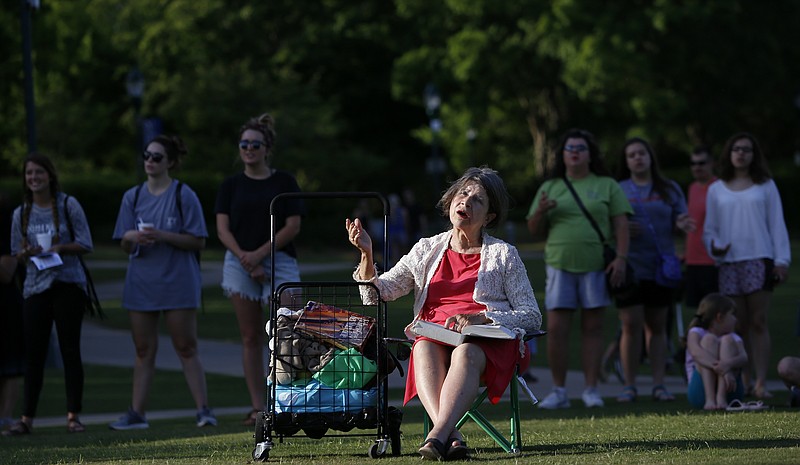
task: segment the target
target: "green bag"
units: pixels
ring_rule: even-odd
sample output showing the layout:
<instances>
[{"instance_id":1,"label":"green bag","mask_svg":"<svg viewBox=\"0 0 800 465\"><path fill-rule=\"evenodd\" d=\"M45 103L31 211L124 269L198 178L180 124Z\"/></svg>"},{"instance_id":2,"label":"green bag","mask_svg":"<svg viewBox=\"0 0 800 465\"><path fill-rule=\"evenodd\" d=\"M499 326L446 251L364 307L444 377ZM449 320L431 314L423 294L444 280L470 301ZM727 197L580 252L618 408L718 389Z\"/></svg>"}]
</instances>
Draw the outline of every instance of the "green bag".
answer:
<instances>
[{"instance_id":1,"label":"green bag","mask_svg":"<svg viewBox=\"0 0 800 465\"><path fill-rule=\"evenodd\" d=\"M338 389L360 389L367 385L377 374L377 364L373 361L365 357L354 348L343 351L337 351L336 355L323 367L312 377L326 386Z\"/></svg>"}]
</instances>

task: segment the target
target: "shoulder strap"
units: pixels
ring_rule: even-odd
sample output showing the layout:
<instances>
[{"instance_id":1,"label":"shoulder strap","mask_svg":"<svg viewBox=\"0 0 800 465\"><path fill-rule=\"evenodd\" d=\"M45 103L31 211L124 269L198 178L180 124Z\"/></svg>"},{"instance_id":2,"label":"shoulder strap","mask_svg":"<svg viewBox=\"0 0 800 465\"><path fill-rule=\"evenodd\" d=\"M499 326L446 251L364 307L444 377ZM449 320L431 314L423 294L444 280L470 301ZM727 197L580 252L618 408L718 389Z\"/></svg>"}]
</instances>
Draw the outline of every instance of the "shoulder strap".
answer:
<instances>
[{"instance_id":1,"label":"shoulder strap","mask_svg":"<svg viewBox=\"0 0 800 465\"><path fill-rule=\"evenodd\" d=\"M77 255L78 260L84 272L87 282L87 298L89 299L89 303L87 307L91 316L97 315L101 319L103 319L105 315L98 297L91 274L84 260L82 255ZM75 241L75 237L74 230L67 206L69 195L65 193L64 204L64 211L68 229L73 241Z\"/></svg>"},{"instance_id":2,"label":"shoulder strap","mask_svg":"<svg viewBox=\"0 0 800 465\"><path fill-rule=\"evenodd\" d=\"M602 244L605 244L605 238L600 229L598 225L594 219L585 207L581 200L574 189L574 188L566 176L564 176L563 180L569 189L571 193L575 199L577 204L592 226L595 231L599 237Z\"/></svg>"},{"instance_id":3,"label":"shoulder strap","mask_svg":"<svg viewBox=\"0 0 800 465\"><path fill-rule=\"evenodd\" d=\"M135 191L133 203L133 208L135 214L135 209L138 202L138 197L139 199L140 192L144 184L139 184L136 189Z\"/></svg>"},{"instance_id":4,"label":"shoulder strap","mask_svg":"<svg viewBox=\"0 0 800 465\"><path fill-rule=\"evenodd\" d=\"M70 215L68 210L68 206L67 204L69 196L68 194L65 194L63 205L64 212L67 226L69 232L71 236L71 240L75 242L75 237L74 230Z\"/></svg>"},{"instance_id":5,"label":"shoulder strap","mask_svg":"<svg viewBox=\"0 0 800 465\"><path fill-rule=\"evenodd\" d=\"M183 222L182 200L182 196L181 194L183 183L180 181L177 182L176 191L176 205L181 221L182 224Z\"/></svg>"}]
</instances>

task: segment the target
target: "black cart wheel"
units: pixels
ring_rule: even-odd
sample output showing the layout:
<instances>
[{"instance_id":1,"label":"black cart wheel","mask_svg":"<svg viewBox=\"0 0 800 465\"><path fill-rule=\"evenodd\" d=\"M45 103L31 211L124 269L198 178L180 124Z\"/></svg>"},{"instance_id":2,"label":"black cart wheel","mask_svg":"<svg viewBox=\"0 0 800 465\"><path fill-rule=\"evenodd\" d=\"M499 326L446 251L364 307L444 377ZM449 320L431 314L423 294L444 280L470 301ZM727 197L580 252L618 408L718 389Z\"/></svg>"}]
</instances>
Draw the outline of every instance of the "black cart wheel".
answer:
<instances>
[{"instance_id":1,"label":"black cart wheel","mask_svg":"<svg viewBox=\"0 0 800 465\"><path fill-rule=\"evenodd\" d=\"M269 452L271 448L271 444L265 447L265 443L268 441L266 416L263 412L259 412L256 418L254 434L255 446L252 452L252 457L254 461L261 462L266 462L269 458Z\"/></svg>"},{"instance_id":2,"label":"black cart wheel","mask_svg":"<svg viewBox=\"0 0 800 465\"><path fill-rule=\"evenodd\" d=\"M269 450L262 451L259 455L256 448L254 448L252 452L252 457L254 461L259 462L267 462L269 458Z\"/></svg>"},{"instance_id":3,"label":"black cart wheel","mask_svg":"<svg viewBox=\"0 0 800 465\"><path fill-rule=\"evenodd\" d=\"M377 459L383 457L384 453L380 451L379 444L376 443L371 445L368 451L368 456L373 459Z\"/></svg>"}]
</instances>

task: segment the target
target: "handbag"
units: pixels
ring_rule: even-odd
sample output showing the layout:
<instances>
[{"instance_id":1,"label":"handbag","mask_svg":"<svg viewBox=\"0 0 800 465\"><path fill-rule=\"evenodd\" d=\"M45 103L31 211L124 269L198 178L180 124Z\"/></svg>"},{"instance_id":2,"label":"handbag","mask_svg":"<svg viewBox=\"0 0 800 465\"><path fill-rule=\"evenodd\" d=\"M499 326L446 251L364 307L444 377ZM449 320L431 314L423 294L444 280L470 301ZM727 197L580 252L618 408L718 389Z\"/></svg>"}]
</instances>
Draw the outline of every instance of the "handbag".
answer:
<instances>
[{"instance_id":1,"label":"handbag","mask_svg":"<svg viewBox=\"0 0 800 465\"><path fill-rule=\"evenodd\" d=\"M564 181L574 198L577 204L594 229L603 245L604 271L616 258L617 254L615 249L606 243L605 237L594 219L585 207L568 179L564 176ZM637 283L635 273L630 263L627 263L624 281L618 286L613 286L610 281L610 275L606 273L606 284L608 291L612 296L621 297L633 290Z\"/></svg>"},{"instance_id":2,"label":"handbag","mask_svg":"<svg viewBox=\"0 0 800 465\"><path fill-rule=\"evenodd\" d=\"M656 283L664 287L676 288L680 285L682 276L680 259L674 254L665 254L659 253L657 263L655 279Z\"/></svg>"},{"instance_id":3,"label":"handbag","mask_svg":"<svg viewBox=\"0 0 800 465\"><path fill-rule=\"evenodd\" d=\"M658 242L658 236L647 211L643 206L642 210L647 218L648 223L648 227L654 239L658 253L656 262L655 281L659 286L670 288L676 288L680 286L682 279L681 263L679 258L672 252L664 253L661 249Z\"/></svg>"}]
</instances>

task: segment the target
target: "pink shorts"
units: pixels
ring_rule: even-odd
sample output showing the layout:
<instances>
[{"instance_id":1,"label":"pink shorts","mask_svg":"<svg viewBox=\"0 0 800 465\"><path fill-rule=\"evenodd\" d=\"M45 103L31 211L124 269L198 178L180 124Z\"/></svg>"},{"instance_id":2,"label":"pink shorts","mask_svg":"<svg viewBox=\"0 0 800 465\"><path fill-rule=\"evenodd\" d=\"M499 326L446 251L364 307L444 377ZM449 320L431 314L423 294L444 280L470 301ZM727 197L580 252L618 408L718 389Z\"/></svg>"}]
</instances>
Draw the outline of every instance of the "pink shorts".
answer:
<instances>
[{"instance_id":1,"label":"pink shorts","mask_svg":"<svg viewBox=\"0 0 800 465\"><path fill-rule=\"evenodd\" d=\"M747 295L762 290L772 291L772 279L771 275L773 266L772 260L766 259L756 259L739 262L729 263L724 263L720 266L719 273L719 289L720 293L730 296L738 296Z\"/></svg>"}]
</instances>

